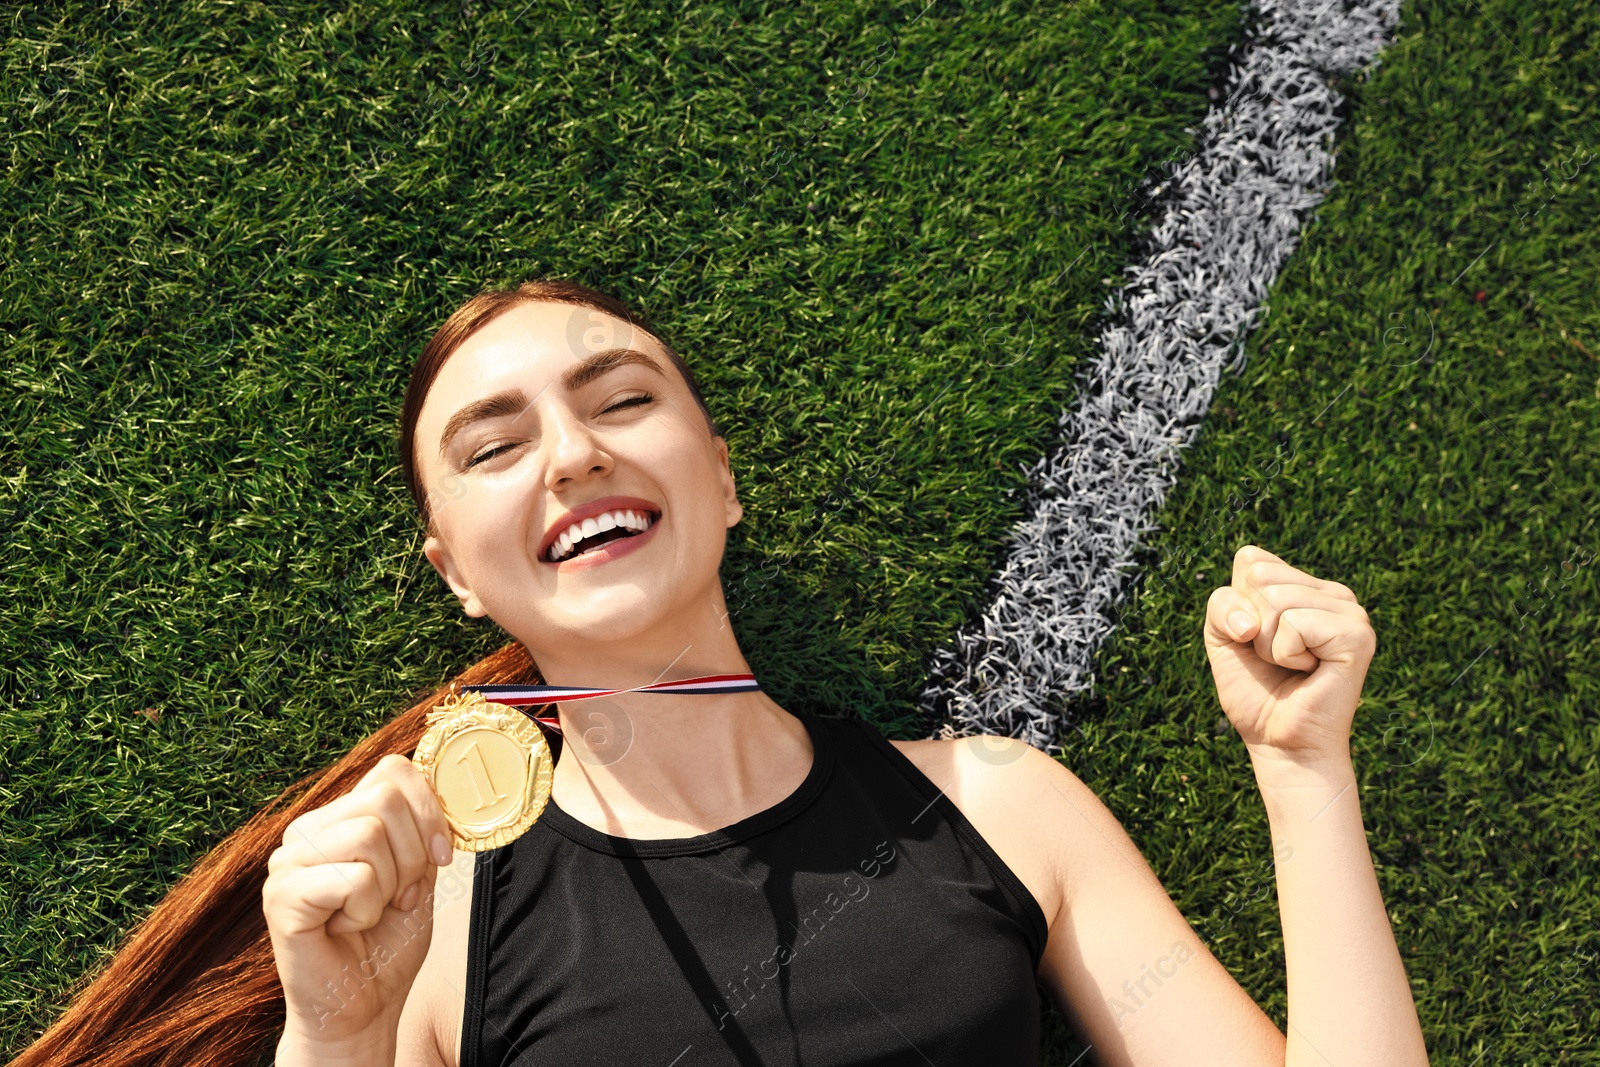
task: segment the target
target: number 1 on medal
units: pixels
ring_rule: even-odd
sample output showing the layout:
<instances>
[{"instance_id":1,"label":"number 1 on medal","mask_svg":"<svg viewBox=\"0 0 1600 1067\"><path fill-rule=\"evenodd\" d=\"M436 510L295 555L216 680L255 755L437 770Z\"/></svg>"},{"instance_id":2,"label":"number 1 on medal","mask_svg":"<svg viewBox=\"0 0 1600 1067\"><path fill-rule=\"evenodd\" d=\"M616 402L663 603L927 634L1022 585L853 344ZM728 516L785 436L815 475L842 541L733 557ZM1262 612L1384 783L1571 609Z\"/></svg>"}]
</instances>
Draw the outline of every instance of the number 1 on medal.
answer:
<instances>
[{"instance_id":1,"label":"number 1 on medal","mask_svg":"<svg viewBox=\"0 0 1600 1067\"><path fill-rule=\"evenodd\" d=\"M469 771L478 794L479 801L473 810L481 810L496 801L504 799L504 794L498 792L492 784L482 754L479 750L478 744L475 742L470 745L465 753L458 759L457 763L468 763L468 756L476 756L475 765L469 763ZM492 800L484 800L485 786L494 794Z\"/></svg>"}]
</instances>

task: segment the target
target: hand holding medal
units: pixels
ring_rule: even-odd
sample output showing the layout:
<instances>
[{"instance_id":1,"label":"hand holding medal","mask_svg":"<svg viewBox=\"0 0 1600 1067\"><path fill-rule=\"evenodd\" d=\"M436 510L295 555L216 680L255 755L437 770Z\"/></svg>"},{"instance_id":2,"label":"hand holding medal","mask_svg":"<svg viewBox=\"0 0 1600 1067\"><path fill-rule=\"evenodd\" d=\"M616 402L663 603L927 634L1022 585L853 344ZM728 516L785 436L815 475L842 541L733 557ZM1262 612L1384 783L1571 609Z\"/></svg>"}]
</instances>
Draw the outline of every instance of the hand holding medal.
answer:
<instances>
[{"instance_id":1,"label":"hand holding medal","mask_svg":"<svg viewBox=\"0 0 1600 1067\"><path fill-rule=\"evenodd\" d=\"M550 796L555 759L536 721L561 731L557 718L534 719L516 710L518 706L555 703L636 692L699 695L760 690L752 674L706 676L618 690L539 685L515 686L473 686L451 694L428 714L426 731L415 751L412 761L433 790L450 826L456 849L475 852L501 847L516 839L540 817Z\"/></svg>"}]
</instances>

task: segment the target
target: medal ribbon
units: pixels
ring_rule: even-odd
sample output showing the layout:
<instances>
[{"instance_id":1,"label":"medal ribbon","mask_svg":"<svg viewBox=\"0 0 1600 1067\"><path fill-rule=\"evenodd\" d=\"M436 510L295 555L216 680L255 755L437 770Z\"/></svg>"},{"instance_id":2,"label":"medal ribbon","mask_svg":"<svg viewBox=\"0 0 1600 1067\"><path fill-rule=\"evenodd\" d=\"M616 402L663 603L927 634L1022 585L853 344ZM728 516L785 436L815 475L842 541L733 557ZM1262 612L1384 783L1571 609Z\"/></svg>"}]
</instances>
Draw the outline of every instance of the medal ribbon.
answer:
<instances>
[{"instance_id":1,"label":"medal ribbon","mask_svg":"<svg viewBox=\"0 0 1600 1067\"><path fill-rule=\"evenodd\" d=\"M462 687L462 691L480 693L486 701L512 706L538 705L610 696L633 692L691 695L707 695L738 692L759 691L761 687L752 673L703 676L684 680L654 683L628 689L612 689L546 685L483 685ZM558 717L533 717L537 721L560 731Z\"/></svg>"}]
</instances>

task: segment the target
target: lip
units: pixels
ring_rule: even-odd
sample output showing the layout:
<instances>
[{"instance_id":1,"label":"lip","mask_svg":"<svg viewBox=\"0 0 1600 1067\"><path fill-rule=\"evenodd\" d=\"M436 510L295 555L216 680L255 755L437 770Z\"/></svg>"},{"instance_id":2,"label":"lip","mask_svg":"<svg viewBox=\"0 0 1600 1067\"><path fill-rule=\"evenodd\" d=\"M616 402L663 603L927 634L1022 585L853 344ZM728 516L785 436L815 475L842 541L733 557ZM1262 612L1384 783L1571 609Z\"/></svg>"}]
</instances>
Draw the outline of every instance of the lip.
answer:
<instances>
[{"instance_id":1,"label":"lip","mask_svg":"<svg viewBox=\"0 0 1600 1067\"><path fill-rule=\"evenodd\" d=\"M643 548L645 543L652 539L664 519L657 517L648 529L642 533L608 542L596 549L553 564L545 563L564 572L575 572L591 569Z\"/></svg>"},{"instance_id":2,"label":"lip","mask_svg":"<svg viewBox=\"0 0 1600 1067\"><path fill-rule=\"evenodd\" d=\"M557 517L542 537L537 554L539 561L547 565L563 568L592 559L595 564L626 553L612 550L625 548L629 550L639 547L636 543L650 538L662 520L663 509L649 500L628 496L606 496L584 504ZM546 558L549 549L564 531L573 524L613 510L630 510L649 513L653 518L650 528L643 533L609 542L598 549L557 563L550 563Z\"/></svg>"}]
</instances>

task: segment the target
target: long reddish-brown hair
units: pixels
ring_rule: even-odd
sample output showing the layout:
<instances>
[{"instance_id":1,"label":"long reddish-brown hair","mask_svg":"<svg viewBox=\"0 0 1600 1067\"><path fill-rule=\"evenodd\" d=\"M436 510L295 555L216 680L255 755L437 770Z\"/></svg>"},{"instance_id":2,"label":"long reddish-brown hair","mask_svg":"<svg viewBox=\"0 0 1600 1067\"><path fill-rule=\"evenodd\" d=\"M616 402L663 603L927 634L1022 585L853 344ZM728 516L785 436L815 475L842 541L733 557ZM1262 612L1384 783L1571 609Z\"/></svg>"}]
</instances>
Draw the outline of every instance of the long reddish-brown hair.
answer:
<instances>
[{"instance_id":1,"label":"long reddish-brown hair","mask_svg":"<svg viewBox=\"0 0 1600 1067\"><path fill-rule=\"evenodd\" d=\"M330 766L296 781L200 860L129 935L103 970L82 980L66 1010L44 1034L13 1061L10 1067L166 1067L252 1067L269 1059L285 1021L284 1002L261 902L268 860L292 820L347 793L388 753L412 755L423 731L427 712L457 686L539 683L543 680L525 648L514 640L467 668L403 710ZM447 358L477 330L517 304L553 301L598 310L638 328L659 342L690 387L714 437L719 433L690 369L643 317L612 297L568 280L543 280L476 294L454 311L424 347L411 373L402 410L399 440L400 463L422 523L433 528L428 497L414 462L416 424L424 399Z\"/></svg>"}]
</instances>

